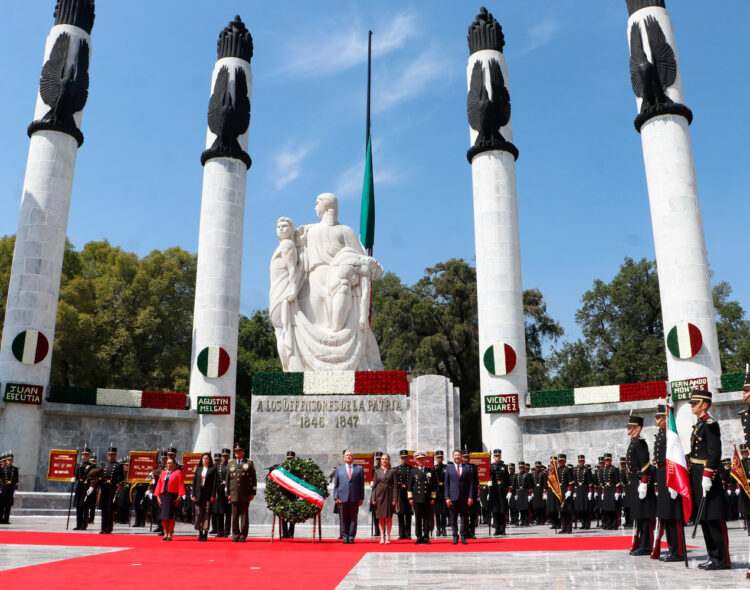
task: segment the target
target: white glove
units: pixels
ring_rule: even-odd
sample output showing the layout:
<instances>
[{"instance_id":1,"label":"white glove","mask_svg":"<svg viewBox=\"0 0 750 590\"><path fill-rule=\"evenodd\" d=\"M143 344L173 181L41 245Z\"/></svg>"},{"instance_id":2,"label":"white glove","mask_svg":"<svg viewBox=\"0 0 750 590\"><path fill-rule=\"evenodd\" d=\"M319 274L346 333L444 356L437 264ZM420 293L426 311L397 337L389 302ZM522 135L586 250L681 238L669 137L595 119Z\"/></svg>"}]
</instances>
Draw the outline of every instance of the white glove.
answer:
<instances>
[{"instance_id":1,"label":"white glove","mask_svg":"<svg viewBox=\"0 0 750 590\"><path fill-rule=\"evenodd\" d=\"M643 500L646 498L647 494L647 484L642 482L638 484L638 489L637 487L638 495L639 499Z\"/></svg>"},{"instance_id":2,"label":"white glove","mask_svg":"<svg viewBox=\"0 0 750 590\"><path fill-rule=\"evenodd\" d=\"M533 498L533 493L529 493L528 495L528 499L530 502Z\"/></svg>"},{"instance_id":3,"label":"white glove","mask_svg":"<svg viewBox=\"0 0 750 590\"><path fill-rule=\"evenodd\" d=\"M588 500L591 501L592 499L592 494L590 491L587 496Z\"/></svg>"},{"instance_id":4,"label":"white glove","mask_svg":"<svg viewBox=\"0 0 750 590\"><path fill-rule=\"evenodd\" d=\"M492 487L492 481L488 481L487 485L488 489L490 487Z\"/></svg>"},{"instance_id":5,"label":"white glove","mask_svg":"<svg viewBox=\"0 0 750 590\"><path fill-rule=\"evenodd\" d=\"M676 500L678 496L678 492L676 490L672 489L669 490L672 500Z\"/></svg>"},{"instance_id":6,"label":"white glove","mask_svg":"<svg viewBox=\"0 0 750 590\"><path fill-rule=\"evenodd\" d=\"M566 500L569 499L572 494L572 492L571 491L567 491L564 497Z\"/></svg>"},{"instance_id":7,"label":"white glove","mask_svg":"<svg viewBox=\"0 0 750 590\"><path fill-rule=\"evenodd\" d=\"M619 492L615 492L614 497L615 501L619 500L620 496L620 494ZM624 494L623 495L624 497Z\"/></svg>"},{"instance_id":8,"label":"white glove","mask_svg":"<svg viewBox=\"0 0 750 590\"><path fill-rule=\"evenodd\" d=\"M706 476L702 477L702 482L703 496L706 497L712 486L712 480Z\"/></svg>"},{"instance_id":9,"label":"white glove","mask_svg":"<svg viewBox=\"0 0 750 590\"><path fill-rule=\"evenodd\" d=\"M731 496L731 490L728 489L726 492L727 492L727 496Z\"/></svg>"},{"instance_id":10,"label":"white glove","mask_svg":"<svg viewBox=\"0 0 750 590\"><path fill-rule=\"evenodd\" d=\"M735 495L739 495L740 493L740 489L739 487L735 489Z\"/></svg>"},{"instance_id":11,"label":"white glove","mask_svg":"<svg viewBox=\"0 0 750 590\"><path fill-rule=\"evenodd\" d=\"M518 495L516 495L514 496L514 500L518 501L516 500L518 500Z\"/></svg>"},{"instance_id":12,"label":"white glove","mask_svg":"<svg viewBox=\"0 0 750 590\"><path fill-rule=\"evenodd\" d=\"M573 494L573 499L576 499L577 498L577 494L575 491Z\"/></svg>"},{"instance_id":13,"label":"white glove","mask_svg":"<svg viewBox=\"0 0 750 590\"><path fill-rule=\"evenodd\" d=\"M543 500L546 501L547 499L547 494L546 490L543 494Z\"/></svg>"},{"instance_id":14,"label":"white glove","mask_svg":"<svg viewBox=\"0 0 750 590\"><path fill-rule=\"evenodd\" d=\"M626 496L626 494L624 490L622 493L622 498L625 498Z\"/></svg>"},{"instance_id":15,"label":"white glove","mask_svg":"<svg viewBox=\"0 0 750 590\"><path fill-rule=\"evenodd\" d=\"M509 501L510 499L512 494L509 491L506 495L506 501Z\"/></svg>"},{"instance_id":16,"label":"white glove","mask_svg":"<svg viewBox=\"0 0 750 590\"><path fill-rule=\"evenodd\" d=\"M658 497L659 493L658 491L655 491L655 497Z\"/></svg>"}]
</instances>

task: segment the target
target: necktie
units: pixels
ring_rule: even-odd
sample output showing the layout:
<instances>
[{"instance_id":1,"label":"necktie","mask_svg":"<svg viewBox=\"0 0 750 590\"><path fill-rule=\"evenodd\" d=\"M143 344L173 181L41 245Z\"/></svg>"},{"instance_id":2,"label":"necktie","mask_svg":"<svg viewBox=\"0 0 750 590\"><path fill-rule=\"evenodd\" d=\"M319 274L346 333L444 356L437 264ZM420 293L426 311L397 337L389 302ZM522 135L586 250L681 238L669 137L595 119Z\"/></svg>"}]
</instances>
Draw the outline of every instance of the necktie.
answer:
<instances>
[{"instance_id":1,"label":"necktie","mask_svg":"<svg viewBox=\"0 0 750 590\"><path fill-rule=\"evenodd\" d=\"M457 468L458 477L460 478L461 472L461 468L460 464Z\"/></svg>"},{"instance_id":2,"label":"necktie","mask_svg":"<svg viewBox=\"0 0 750 590\"><path fill-rule=\"evenodd\" d=\"M350 481L352 473L351 470L351 466L352 465L348 464L347 465L348 478Z\"/></svg>"}]
</instances>

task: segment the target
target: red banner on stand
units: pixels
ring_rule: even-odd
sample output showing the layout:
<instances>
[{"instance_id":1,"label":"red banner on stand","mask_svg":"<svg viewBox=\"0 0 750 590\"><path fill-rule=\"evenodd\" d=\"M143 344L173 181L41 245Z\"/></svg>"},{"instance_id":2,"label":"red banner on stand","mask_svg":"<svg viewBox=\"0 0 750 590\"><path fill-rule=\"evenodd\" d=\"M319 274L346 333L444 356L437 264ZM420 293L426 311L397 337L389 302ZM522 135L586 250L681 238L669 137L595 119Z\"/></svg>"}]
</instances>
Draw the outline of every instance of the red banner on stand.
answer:
<instances>
[{"instance_id":1,"label":"red banner on stand","mask_svg":"<svg viewBox=\"0 0 750 590\"><path fill-rule=\"evenodd\" d=\"M182 467L184 484L188 485L193 483L194 475L198 465L200 464L200 460L203 453L182 453Z\"/></svg>"},{"instance_id":2,"label":"red banner on stand","mask_svg":"<svg viewBox=\"0 0 750 590\"><path fill-rule=\"evenodd\" d=\"M127 469L127 481L131 483L146 483L151 481L147 477L156 469L158 458L158 451L130 451Z\"/></svg>"},{"instance_id":3,"label":"red banner on stand","mask_svg":"<svg viewBox=\"0 0 750 590\"><path fill-rule=\"evenodd\" d=\"M490 472L490 453L476 452L470 453L469 463L477 466L478 473L478 477L480 485L487 485L491 479Z\"/></svg>"},{"instance_id":4,"label":"red banner on stand","mask_svg":"<svg viewBox=\"0 0 750 590\"><path fill-rule=\"evenodd\" d=\"M52 481L59 481L72 482L75 478L75 473L77 462L78 449L69 450L51 449L50 452L48 465L47 480Z\"/></svg>"},{"instance_id":5,"label":"red banner on stand","mask_svg":"<svg viewBox=\"0 0 750 590\"><path fill-rule=\"evenodd\" d=\"M374 463L374 453L353 453L353 464L362 466L364 473L365 483L371 483L373 479Z\"/></svg>"}]
</instances>

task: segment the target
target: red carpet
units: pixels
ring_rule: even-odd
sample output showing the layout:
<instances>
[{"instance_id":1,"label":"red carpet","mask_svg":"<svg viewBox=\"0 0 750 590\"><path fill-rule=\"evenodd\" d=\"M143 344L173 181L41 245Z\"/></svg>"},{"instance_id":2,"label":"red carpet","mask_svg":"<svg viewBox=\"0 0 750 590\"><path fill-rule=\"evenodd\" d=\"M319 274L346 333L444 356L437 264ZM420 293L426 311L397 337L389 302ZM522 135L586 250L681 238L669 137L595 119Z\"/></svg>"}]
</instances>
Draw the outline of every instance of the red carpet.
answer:
<instances>
[{"instance_id":1,"label":"red carpet","mask_svg":"<svg viewBox=\"0 0 750 590\"><path fill-rule=\"evenodd\" d=\"M67 533L2 532L0 536L0 544L31 545L56 545L86 547L122 547L126 550L92 556L75 558L5 571L0 574L2 588L34 588L42 585L44 590L70 588L83 576L96 582L97 586L112 584L122 588L145 584L163 589L214 586L219 579L224 583L239 582L240 586L266 589L303 587L307 589L334 588L367 552L476 552L608 550L627 552L631 542L630 537L573 537L480 539L470 541L468 545L453 546L449 540L437 540L428 545L417 545L408 541L397 541L381 546L378 541L364 540L348 546L332 539L316 545L305 539L270 543L267 539L250 539L244 544L236 544L227 539L211 539L205 543L197 543L194 537L177 537L170 543L161 541L159 537L142 535L102 535Z\"/></svg>"}]
</instances>

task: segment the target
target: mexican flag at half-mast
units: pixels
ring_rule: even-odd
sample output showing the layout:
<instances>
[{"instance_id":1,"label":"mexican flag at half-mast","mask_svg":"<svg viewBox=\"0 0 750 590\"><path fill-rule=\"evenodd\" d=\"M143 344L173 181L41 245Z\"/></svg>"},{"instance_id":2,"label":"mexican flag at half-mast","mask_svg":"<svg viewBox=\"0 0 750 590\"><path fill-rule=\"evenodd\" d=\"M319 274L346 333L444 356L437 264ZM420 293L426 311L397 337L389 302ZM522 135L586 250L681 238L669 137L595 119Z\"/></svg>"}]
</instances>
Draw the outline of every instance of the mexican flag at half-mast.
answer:
<instances>
[{"instance_id":1,"label":"mexican flag at half-mast","mask_svg":"<svg viewBox=\"0 0 750 590\"><path fill-rule=\"evenodd\" d=\"M667 487L674 490L682 496L683 508L683 516L686 523L690 518L692 511L692 498L689 473L683 448L677 430L671 398L667 398L667 426L666 459L666 481Z\"/></svg>"},{"instance_id":2,"label":"mexican flag at half-mast","mask_svg":"<svg viewBox=\"0 0 750 590\"><path fill-rule=\"evenodd\" d=\"M562 504L562 494L557 467L556 457L552 455L551 460L550 467L548 471L547 480L548 486Z\"/></svg>"}]
</instances>

